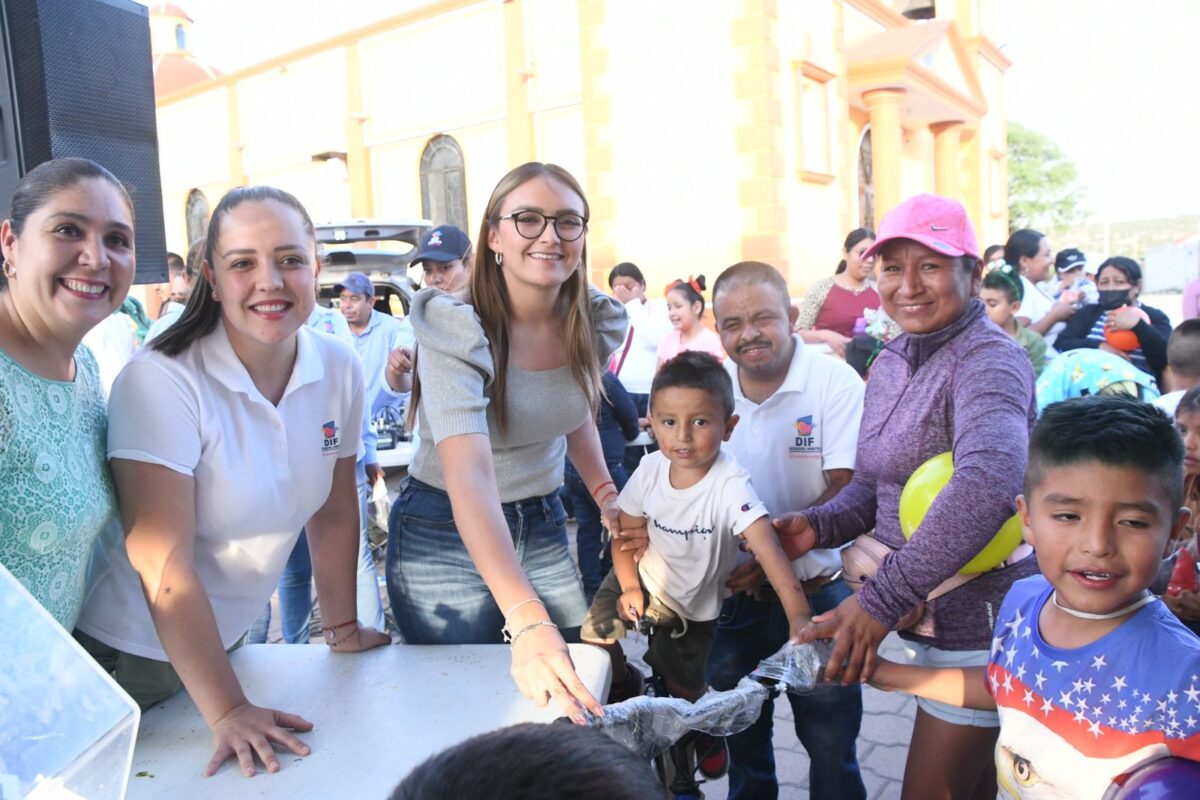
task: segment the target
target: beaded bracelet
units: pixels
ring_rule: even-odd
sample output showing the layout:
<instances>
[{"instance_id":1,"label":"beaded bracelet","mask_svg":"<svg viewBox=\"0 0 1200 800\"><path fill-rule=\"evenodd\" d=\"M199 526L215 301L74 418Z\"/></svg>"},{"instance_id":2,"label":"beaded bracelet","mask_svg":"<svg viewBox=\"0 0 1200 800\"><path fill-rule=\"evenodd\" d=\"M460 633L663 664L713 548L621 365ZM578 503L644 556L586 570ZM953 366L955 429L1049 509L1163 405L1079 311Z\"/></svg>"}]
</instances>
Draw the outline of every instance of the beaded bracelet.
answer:
<instances>
[{"instance_id":1,"label":"beaded bracelet","mask_svg":"<svg viewBox=\"0 0 1200 800\"><path fill-rule=\"evenodd\" d=\"M557 631L558 627L552 620L547 619L534 622L513 633L506 624L502 629L504 641L513 645L521 636L530 631L537 628L547 626L555 628Z\"/></svg>"}]
</instances>

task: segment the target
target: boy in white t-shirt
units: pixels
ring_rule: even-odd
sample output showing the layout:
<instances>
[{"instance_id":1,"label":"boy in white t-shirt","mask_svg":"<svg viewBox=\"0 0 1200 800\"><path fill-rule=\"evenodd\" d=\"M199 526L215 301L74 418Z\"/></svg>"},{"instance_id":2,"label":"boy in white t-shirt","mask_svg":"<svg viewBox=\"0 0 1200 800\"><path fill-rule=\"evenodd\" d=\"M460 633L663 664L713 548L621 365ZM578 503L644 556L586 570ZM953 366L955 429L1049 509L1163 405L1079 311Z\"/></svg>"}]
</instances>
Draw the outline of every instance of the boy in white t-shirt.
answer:
<instances>
[{"instance_id":1,"label":"boy in white t-shirt","mask_svg":"<svg viewBox=\"0 0 1200 800\"><path fill-rule=\"evenodd\" d=\"M784 605L793 639L809 621L812 613L769 521L768 513L751 486L749 475L721 446L737 424L731 379L718 360L705 352L685 351L664 364L652 382L649 418L661 451L647 455L619 495L622 528L647 527L650 545L636 565L632 553L613 548L613 568L597 592L581 629L582 640L605 648L613 658L613 700L638 694L642 676L627 666L620 645L628 624L644 616L652 619L657 630L644 660L661 674L671 695L695 701L706 692L705 669L729 575L738 562L740 538L752 549Z\"/></svg>"}]
</instances>

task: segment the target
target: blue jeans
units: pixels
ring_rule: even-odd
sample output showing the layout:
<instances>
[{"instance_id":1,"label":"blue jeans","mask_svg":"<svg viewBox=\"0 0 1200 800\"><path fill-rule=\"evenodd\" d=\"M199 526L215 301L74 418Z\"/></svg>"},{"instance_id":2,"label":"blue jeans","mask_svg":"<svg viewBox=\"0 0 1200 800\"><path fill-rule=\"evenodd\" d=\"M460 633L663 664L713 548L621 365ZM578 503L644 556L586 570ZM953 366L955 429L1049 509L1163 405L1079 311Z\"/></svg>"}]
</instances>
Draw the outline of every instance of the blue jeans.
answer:
<instances>
[{"instance_id":1,"label":"blue jeans","mask_svg":"<svg viewBox=\"0 0 1200 800\"><path fill-rule=\"evenodd\" d=\"M631 476L645 455L658 449L656 444L632 446L626 448L624 463L626 475ZM633 401L640 418L648 416L649 394L638 394L630 393L630 397Z\"/></svg>"},{"instance_id":2,"label":"blue jeans","mask_svg":"<svg viewBox=\"0 0 1200 800\"><path fill-rule=\"evenodd\" d=\"M611 554L606 543L598 507L585 484L569 461L564 468L564 490L570 500L577 523L576 545L579 568L586 600L589 605L604 578L612 568ZM623 464L610 462L607 466L617 491L621 492L627 480Z\"/></svg>"},{"instance_id":3,"label":"blue jeans","mask_svg":"<svg viewBox=\"0 0 1200 800\"><path fill-rule=\"evenodd\" d=\"M306 532L303 529L286 563L277 588L280 606L282 642L293 644L305 644L309 642L309 627L313 610L312 593L312 567ZM360 555L357 573L357 606L359 623L381 631L385 630L384 614L374 562L367 535L367 503L369 491L365 480L358 483L358 491L360 506ZM254 644L266 643L271 619L271 606L269 600L264 611L251 627L247 635L247 643Z\"/></svg>"},{"instance_id":4,"label":"blue jeans","mask_svg":"<svg viewBox=\"0 0 1200 800\"><path fill-rule=\"evenodd\" d=\"M387 555L387 588L394 615L405 641L411 644L473 644L501 642L504 618L471 558L454 523L447 493L411 477L406 478L391 511ZM501 504L519 563L555 623L568 641L578 639L578 629L587 610L580 581L568 549L565 512L557 493Z\"/></svg>"},{"instance_id":5,"label":"blue jeans","mask_svg":"<svg viewBox=\"0 0 1200 800\"><path fill-rule=\"evenodd\" d=\"M857 763L856 742L862 719L862 699L860 686L832 688L809 696L786 695L793 709L796 735L810 757L810 792L813 799L853 800L867 796ZM717 629L716 641L708 664L708 681L715 690L728 690L757 666L758 662L776 652L787 641L789 628L781 603L760 602L743 594L725 600ZM730 752L729 800L774 800L778 795L772 739L773 701L768 699L757 722L745 731L727 738ZM839 579L808 598L815 615L836 607L852 591Z\"/></svg>"}]
</instances>

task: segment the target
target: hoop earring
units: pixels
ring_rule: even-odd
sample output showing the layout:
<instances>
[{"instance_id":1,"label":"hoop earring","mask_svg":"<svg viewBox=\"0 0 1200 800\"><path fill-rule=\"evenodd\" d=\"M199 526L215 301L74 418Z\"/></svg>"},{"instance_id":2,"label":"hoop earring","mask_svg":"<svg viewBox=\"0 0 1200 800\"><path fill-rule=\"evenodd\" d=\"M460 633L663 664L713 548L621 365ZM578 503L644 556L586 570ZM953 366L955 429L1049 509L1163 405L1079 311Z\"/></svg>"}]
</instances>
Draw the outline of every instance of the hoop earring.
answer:
<instances>
[{"instance_id":1,"label":"hoop earring","mask_svg":"<svg viewBox=\"0 0 1200 800\"><path fill-rule=\"evenodd\" d=\"M497 266L502 266L503 261L503 257L501 253L498 252L494 254L494 261Z\"/></svg>"},{"instance_id":2,"label":"hoop earring","mask_svg":"<svg viewBox=\"0 0 1200 800\"><path fill-rule=\"evenodd\" d=\"M5 259L0 267L5 278L13 278L16 274L15 268Z\"/></svg>"}]
</instances>

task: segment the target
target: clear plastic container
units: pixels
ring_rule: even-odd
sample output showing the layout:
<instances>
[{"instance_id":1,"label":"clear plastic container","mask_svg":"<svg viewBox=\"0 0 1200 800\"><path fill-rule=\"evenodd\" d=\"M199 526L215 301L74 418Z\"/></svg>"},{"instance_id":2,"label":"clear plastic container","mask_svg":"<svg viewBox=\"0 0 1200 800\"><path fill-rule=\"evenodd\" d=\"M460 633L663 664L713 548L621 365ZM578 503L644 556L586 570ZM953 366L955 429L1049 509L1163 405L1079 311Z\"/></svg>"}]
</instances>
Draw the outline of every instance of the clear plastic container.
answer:
<instances>
[{"instance_id":1,"label":"clear plastic container","mask_svg":"<svg viewBox=\"0 0 1200 800\"><path fill-rule=\"evenodd\" d=\"M0 800L63 798L118 799L125 795L140 718L139 708L8 571L0 564L0 617L6 629L0 651Z\"/></svg>"}]
</instances>

